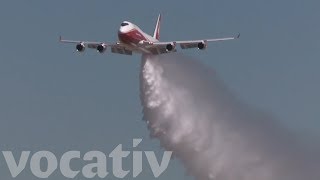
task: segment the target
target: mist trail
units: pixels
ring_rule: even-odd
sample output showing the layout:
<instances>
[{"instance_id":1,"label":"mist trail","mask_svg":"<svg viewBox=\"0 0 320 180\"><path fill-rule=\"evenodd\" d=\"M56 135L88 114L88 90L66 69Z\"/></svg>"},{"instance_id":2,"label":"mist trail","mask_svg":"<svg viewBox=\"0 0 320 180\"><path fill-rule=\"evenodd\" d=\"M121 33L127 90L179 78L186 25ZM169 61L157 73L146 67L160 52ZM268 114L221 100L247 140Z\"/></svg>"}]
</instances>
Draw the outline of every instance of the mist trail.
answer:
<instances>
[{"instance_id":1,"label":"mist trail","mask_svg":"<svg viewBox=\"0 0 320 180\"><path fill-rule=\"evenodd\" d=\"M247 106L243 103L238 101L227 89L217 76L213 70L192 59L176 54L156 56L143 56L141 64L140 80L141 100L144 118L150 131L150 136L159 139L162 147L173 152L176 157L183 162L189 174L200 180L212 179L217 180L320 180L319 155L304 145L295 140L295 135L284 128L269 115Z\"/></svg>"}]
</instances>

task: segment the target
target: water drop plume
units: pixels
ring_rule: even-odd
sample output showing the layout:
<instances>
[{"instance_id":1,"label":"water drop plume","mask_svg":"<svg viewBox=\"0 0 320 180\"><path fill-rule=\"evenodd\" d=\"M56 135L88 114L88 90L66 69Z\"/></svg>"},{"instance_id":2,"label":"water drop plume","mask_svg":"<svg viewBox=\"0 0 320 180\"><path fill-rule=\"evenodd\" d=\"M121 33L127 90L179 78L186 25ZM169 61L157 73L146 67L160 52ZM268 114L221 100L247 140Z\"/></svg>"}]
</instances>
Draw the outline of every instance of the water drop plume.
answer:
<instances>
[{"instance_id":1,"label":"water drop plume","mask_svg":"<svg viewBox=\"0 0 320 180\"><path fill-rule=\"evenodd\" d=\"M199 180L211 179L216 180L319 180L319 149L311 148L298 140L298 135L291 132L285 128L269 114L248 106L239 100L230 92L212 69L191 58L186 57L180 54L169 54L157 56L146 55L142 57L140 77L140 95L143 108L143 117L150 131L150 136L159 140L163 148L173 151L174 156L178 158L184 165L188 174Z\"/></svg>"}]
</instances>

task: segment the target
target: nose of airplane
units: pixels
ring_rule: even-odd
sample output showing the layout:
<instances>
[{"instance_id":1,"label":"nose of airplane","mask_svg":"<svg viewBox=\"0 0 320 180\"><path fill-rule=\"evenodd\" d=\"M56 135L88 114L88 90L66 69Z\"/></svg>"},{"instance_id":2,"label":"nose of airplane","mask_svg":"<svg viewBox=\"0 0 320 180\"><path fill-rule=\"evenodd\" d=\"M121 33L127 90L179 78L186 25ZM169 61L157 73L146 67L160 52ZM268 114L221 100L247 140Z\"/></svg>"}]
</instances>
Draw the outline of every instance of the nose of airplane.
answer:
<instances>
[{"instance_id":1,"label":"nose of airplane","mask_svg":"<svg viewBox=\"0 0 320 180\"><path fill-rule=\"evenodd\" d=\"M125 33L125 29L122 27L119 28L119 33L122 33L120 34Z\"/></svg>"},{"instance_id":2,"label":"nose of airplane","mask_svg":"<svg viewBox=\"0 0 320 180\"><path fill-rule=\"evenodd\" d=\"M132 24L131 23L127 21L123 21L120 26L119 31L119 33L125 33L131 30L132 28Z\"/></svg>"}]
</instances>

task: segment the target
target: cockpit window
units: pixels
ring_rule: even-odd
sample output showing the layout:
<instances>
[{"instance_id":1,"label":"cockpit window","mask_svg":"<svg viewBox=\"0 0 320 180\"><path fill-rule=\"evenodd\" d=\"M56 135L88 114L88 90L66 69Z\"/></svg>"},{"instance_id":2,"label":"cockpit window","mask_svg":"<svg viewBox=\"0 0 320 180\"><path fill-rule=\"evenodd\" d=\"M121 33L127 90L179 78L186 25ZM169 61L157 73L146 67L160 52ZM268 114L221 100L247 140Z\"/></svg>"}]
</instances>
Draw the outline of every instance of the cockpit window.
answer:
<instances>
[{"instance_id":1,"label":"cockpit window","mask_svg":"<svg viewBox=\"0 0 320 180\"><path fill-rule=\"evenodd\" d=\"M122 25L120 26L126 26L130 24L124 22L120 24Z\"/></svg>"}]
</instances>

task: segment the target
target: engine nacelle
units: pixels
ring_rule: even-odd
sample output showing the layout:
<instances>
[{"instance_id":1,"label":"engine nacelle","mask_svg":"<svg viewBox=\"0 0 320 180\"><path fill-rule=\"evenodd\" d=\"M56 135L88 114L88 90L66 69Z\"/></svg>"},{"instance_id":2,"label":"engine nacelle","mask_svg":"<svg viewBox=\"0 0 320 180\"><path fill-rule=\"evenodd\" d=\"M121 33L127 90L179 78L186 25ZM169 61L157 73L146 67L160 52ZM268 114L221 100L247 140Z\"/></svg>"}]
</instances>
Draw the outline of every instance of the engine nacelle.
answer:
<instances>
[{"instance_id":1,"label":"engine nacelle","mask_svg":"<svg viewBox=\"0 0 320 180\"><path fill-rule=\"evenodd\" d=\"M85 46L84 43L80 43L76 45L76 50L79 52L83 52L85 50Z\"/></svg>"},{"instance_id":2,"label":"engine nacelle","mask_svg":"<svg viewBox=\"0 0 320 180\"><path fill-rule=\"evenodd\" d=\"M174 50L176 45L174 44L176 43L170 43L166 45L166 51L169 52Z\"/></svg>"},{"instance_id":3,"label":"engine nacelle","mask_svg":"<svg viewBox=\"0 0 320 180\"><path fill-rule=\"evenodd\" d=\"M104 53L107 47L105 44L101 44L96 47L98 48L96 48L99 53Z\"/></svg>"},{"instance_id":4,"label":"engine nacelle","mask_svg":"<svg viewBox=\"0 0 320 180\"><path fill-rule=\"evenodd\" d=\"M201 42L199 42L197 46L199 50L203 50L207 48L207 42L203 41Z\"/></svg>"}]
</instances>

